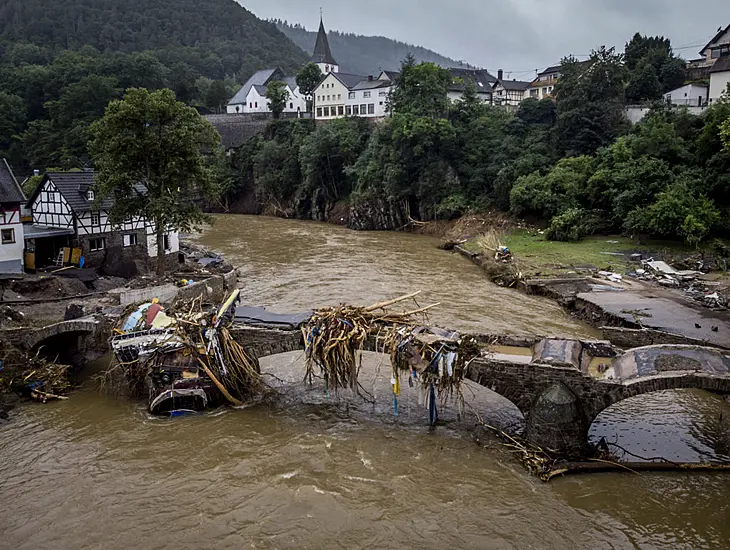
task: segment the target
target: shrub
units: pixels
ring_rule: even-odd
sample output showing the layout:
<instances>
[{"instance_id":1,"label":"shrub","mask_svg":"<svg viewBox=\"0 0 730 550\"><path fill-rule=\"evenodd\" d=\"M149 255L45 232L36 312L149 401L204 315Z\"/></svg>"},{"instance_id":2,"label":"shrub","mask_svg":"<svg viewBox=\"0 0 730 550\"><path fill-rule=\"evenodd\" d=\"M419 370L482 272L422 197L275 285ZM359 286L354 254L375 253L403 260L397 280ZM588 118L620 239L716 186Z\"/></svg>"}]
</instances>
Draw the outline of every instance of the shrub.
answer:
<instances>
[{"instance_id":1,"label":"shrub","mask_svg":"<svg viewBox=\"0 0 730 550\"><path fill-rule=\"evenodd\" d=\"M595 233L601 226L601 218L599 212L585 210L578 208L569 208L553 218L545 234L546 238L553 241L578 241L589 235Z\"/></svg>"}]
</instances>

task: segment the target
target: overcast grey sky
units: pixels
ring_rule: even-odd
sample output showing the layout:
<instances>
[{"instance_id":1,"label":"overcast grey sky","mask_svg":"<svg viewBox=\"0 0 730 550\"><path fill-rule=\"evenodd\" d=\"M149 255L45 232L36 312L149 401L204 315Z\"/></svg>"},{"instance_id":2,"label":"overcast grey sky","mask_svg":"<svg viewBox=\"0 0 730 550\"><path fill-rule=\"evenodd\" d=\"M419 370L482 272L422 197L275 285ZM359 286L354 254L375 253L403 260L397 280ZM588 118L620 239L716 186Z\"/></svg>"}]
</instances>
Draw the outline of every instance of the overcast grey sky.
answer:
<instances>
[{"instance_id":1,"label":"overcast grey sky","mask_svg":"<svg viewBox=\"0 0 730 550\"><path fill-rule=\"evenodd\" d=\"M512 78L528 77L527 72L553 64L569 53L580 56L603 44L621 47L637 31L647 34L669 36L675 48L693 46L676 52L688 59L694 58L703 44L713 36L718 27L730 25L730 0L706 0L697 3L684 0L375 0L237 0L262 19L277 18L299 23L315 31L319 21L319 7L323 8L326 28L366 35L380 35L423 46L449 57L493 70L500 68L513 72Z\"/></svg>"}]
</instances>

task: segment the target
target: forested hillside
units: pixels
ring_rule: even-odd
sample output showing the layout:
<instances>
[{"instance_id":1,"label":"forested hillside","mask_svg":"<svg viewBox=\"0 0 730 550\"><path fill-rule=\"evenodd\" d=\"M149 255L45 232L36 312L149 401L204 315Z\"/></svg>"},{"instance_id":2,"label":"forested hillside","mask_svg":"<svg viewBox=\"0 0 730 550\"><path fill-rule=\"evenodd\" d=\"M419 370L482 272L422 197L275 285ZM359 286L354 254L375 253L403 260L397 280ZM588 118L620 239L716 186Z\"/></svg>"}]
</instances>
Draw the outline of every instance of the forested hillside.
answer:
<instances>
[{"instance_id":1,"label":"forested hillside","mask_svg":"<svg viewBox=\"0 0 730 550\"><path fill-rule=\"evenodd\" d=\"M363 75L376 74L383 70L397 70L404 58L410 53L420 62L432 62L443 67L451 67L466 66L458 61L445 57L425 48L408 44L391 39L377 36L373 37L363 36L332 31L328 31L328 37L333 54L343 72ZM300 25L294 25L278 20L275 24L287 37L309 55L313 52L317 33L306 29Z\"/></svg>"},{"instance_id":2,"label":"forested hillside","mask_svg":"<svg viewBox=\"0 0 730 550\"><path fill-rule=\"evenodd\" d=\"M292 73L306 61L306 55L271 24L260 20L233 0L14 0L0 0L0 156L7 156L20 169L53 167L70 168L89 165L86 147L88 125L99 117L110 100L120 97L127 87L171 88L181 100L206 112L218 110L254 71L274 65Z\"/></svg>"}]
</instances>

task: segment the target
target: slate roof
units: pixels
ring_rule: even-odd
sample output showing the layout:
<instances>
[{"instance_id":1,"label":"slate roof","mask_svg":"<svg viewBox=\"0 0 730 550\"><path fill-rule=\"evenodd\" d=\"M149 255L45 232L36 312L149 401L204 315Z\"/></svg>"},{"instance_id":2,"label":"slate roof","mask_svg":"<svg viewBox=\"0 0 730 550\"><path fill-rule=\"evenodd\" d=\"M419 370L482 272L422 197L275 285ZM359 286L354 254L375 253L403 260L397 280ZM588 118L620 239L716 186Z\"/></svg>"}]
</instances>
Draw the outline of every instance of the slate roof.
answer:
<instances>
[{"instance_id":1,"label":"slate roof","mask_svg":"<svg viewBox=\"0 0 730 550\"><path fill-rule=\"evenodd\" d=\"M562 71L562 64L558 64L558 65L551 66L547 68L543 71L537 74L540 76L550 74L558 73Z\"/></svg>"},{"instance_id":2,"label":"slate roof","mask_svg":"<svg viewBox=\"0 0 730 550\"><path fill-rule=\"evenodd\" d=\"M260 96L265 96L268 90L268 86L266 85L254 85L253 87L257 92Z\"/></svg>"},{"instance_id":3,"label":"slate roof","mask_svg":"<svg viewBox=\"0 0 730 550\"><path fill-rule=\"evenodd\" d=\"M295 76L291 76L293 77L287 77L283 79L283 82L287 84L292 91L295 91L298 87Z\"/></svg>"},{"instance_id":4,"label":"slate roof","mask_svg":"<svg viewBox=\"0 0 730 550\"><path fill-rule=\"evenodd\" d=\"M277 68L263 70L255 73L234 96L229 102L228 105L236 105L245 104L248 94L253 86L262 86L266 87L270 81L276 77L283 79L284 77L281 69Z\"/></svg>"},{"instance_id":5,"label":"slate roof","mask_svg":"<svg viewBox=\"0 0 730 550\"><path fill-rule=\"evenodd\" d=\"M710 73L716 73L730 71L730 56L723 56L718 59L711 68Z\"/></svg>"},{"instance_id":6,"label":"slate roof","mask_svg":"<svg viewBox=\"0 0 730 550\"><path fill-rule=\"evenodd\" d=\"M0 203L12 203L25 202L25 197L6 159L0 157Z\"/></svg>"},{"instance_id":7,"label":"slate roof","mask_svg":"<svg viewBox=\"0 0 730 550\"><path fill-rule=\"evenodd\" d=\"M326 32L322 19L321 18L318 34L312 58L312 62L317 63L323 63L331 65L339 65L337 61L334 58L331 51Z\"/></svg>"},{"instance_id":8,"label":"slate roof","mask_svg":"<svg viewBox=\"0 0 730 550\"><path fill-rule=\"evenodd\" d=\"M714 42L715 42L724 34L729 30L730 30L730 25L729 25L723 29L721 28L715 35L705 46L699 53L701 54L699 55L705 55L706 50L710 48Z\"/></svg>"},{"instance_id":9,"label":"slate roof","mask_svg":"<svg viewBox=\"0 0 730 550\"><path fill-rule=\"evenodd\" d=\"M81 213L99 209L109 209L113 204L113 199L109 197L98 203L94 201L87 200L86 195L87 190L95 186L94 174L93 171L78 171L74 172L47 172L42 182L36 189L28 200L28 206L30 207L47 180L51 180L75 213Z\"/></svg>"},{"instance_id":10,"label":"slate roof","mask_svg":"<svg viewBox=\"0 0 730 550\"><path fill-rule=\"evenodd\" d=\"M261 120L253 120L247 117L236 114L223 114L221 115L209 115L205 117L216 129L221 136L221 143L225 150L237 149L254 136L264 132L268 126L269 122L268 117Z\"/></svg>"},{"instance_id":11,"label":"slate roof","mask_svg":"<svg viewBox=\"0 0 730 550\"><path fill-rule=\"evenodd\" d=\"M393 81L379 80L363 80L351 89L356 90L365 90L383 88L388 88L394 85Z\"/></svg>"},{"instance_id":12,"label":"slate roof","mask_svg":"<svg viewBox=\"0 0 730 550\"><path fill-rule=\"evenodd\" d=\"M531 82L524 81L510 80L502 80L498 82L503 86L505 90L510 91L524 91L530 86Z\"/></svg>"},{"instance_id":13,"label":"slate roof","mask_svg":"<svg viewBox=\"0 0 730 550\"><path fill-rule=\"evenodd\" d=\"M399 71L382 70L381 73L385 73L386 76L392 80L395 81L399 75Z\"/></svg>"},{"instance_id":14,"label":"slate roof","mask_svg":"<svg viewBox=\"0 0 730 550\"><path fill-rule=\"evenodd\" d=\"M367 81L367 77L360 75L356 75L345 73L329 73L336 78L344 85L349 89L352 89L356 86L363 81Z\"/></svg>"},{"instance_id":15,"label":"slate roof","mask_svg":"<svg viewBox=\"0 0 730 550\"><path fill-rule=\"evenodd\" d=\"M470 81L475 85L477 92L491 92L493 84L497 82L497 78L490 74L487 70L479 69L450 68L449 71L454 79L460 79L465 83L458 82L454 82L449 86L449 90L454 91L464 91L466 83Z\"/></svg>"}]
</instances>

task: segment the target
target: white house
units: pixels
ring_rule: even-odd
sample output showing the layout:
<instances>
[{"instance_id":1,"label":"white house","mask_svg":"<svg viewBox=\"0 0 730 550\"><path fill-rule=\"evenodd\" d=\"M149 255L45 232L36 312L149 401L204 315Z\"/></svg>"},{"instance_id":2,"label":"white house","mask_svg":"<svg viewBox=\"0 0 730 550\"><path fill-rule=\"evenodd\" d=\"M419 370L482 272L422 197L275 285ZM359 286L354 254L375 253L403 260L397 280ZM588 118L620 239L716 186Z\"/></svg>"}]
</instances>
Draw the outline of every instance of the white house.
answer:
<instances>
[{"instance_id":1,"label":"white house","mask_svg":"<svg viewBox=\"0 0 730 550\"><path fill-rule=\"evenodd\" d=\"M369 118L382 118L389 115L389 101L391 92L394 87L394 82L390 80L378 80L371 77L360 82L351 89L348 94L348 99L345 109L346 116L357 116Z\"/></svg>"},{"instance_id":2,"label":"white house","mask_svg":"<svg viewBox=\"0 0 730 550\"><path fill-rule=\"evenodd\" d=\"M709 91L708 87L700 84L688 84L664 94L665 100L672 105L700 107L707 104Z\"/></svg>"},{"instance_id":3,"label":"white house","mask_svg":"<svg viewBox=\"0 0 730 550\"><path fill-rule=\"evenodd\" d=\"M262 70L254 74L231 100L227 106L227 114L269 113L269 101L266 97L268 86L275 81L280 81L286 83L289 96L284 109L284 113L301 113L306 112L306 97L301 94L295 77L286 77L280 68Z\"/></svg>"},{"instance_id":4,"label":"white house","mask_svg":"<svg viewBox=\"0 0 730 550\"><path fill-rule=\"evenodd\" d=\"M461 101L463 94L468 83L473 84L478 98L484 103L488 104L492 104L493 86L498 80L487 71L483 69L448 68L453 80L448 91L448 97L452 102Z\"/></svg>"},{"instance_id":5,"label":"white house","mask_svg":"<svg viewBox=\"0 0 730 550\"><path fill-rule=\"evenodd\" d=\"M510 107L517 107L525 97L525 92L530 86L531 82L523 81L498 79L493 88L493 104Z\"/></svg>"},{"instance_id":6,"label":"white house","mask_svg":"<svg viewBox=\"0 0 730 550\"><path fill-rule=\"evenodd\" d=\"M339 118L346 116L346 106L349 104L352 110L353 103L347 103L351 101L354 102L357 94L352 90L360 83L368 79L362 76L339 72L330 72L323 79L314 91L315 120L325 120Z\"/></svg>"},{"instance_id":7,"label":"white house","mask_svg":"<svg viewBox=\"0 0 730 550\"><path fill-rule=\"evenodd\" d=\"M21 204L25 202L25 197L10 167L4 158L0 158L0 273L22 273L24 265L24 230L21 218Z\"/></svg>"},{"instance_id":8,"label":"white house","mask_svg":"<svg viewBox=\"0 0 730 550\"><path fill-rule=\"evenodd\" d=\"M112 199L96 200L94 173L90 171L74 172L55 172L47 173L28 201L32 212L33 222L26 229L26 247L33 257L36 268L52 264L58 256L60 250L65 247L80 248L86 264L95 267L102 264L109 253L129 259L157 258L156 234L154 224L141 218L135 218L120 226L113 226L109 220L108 213L113 204ZM179 252L179 237L177 232L171 231L164 235L165 255ZM144 195L144 188L140 186L140 193Z\"/></svg>"},{"instance_id":9,"label":"white house","mask_svg":"<svg viewBox=\"0 0 730 550\"><path fill-rule=\"evenodd\" d=\"M715 102L727 91L730 84L730 53L716 60L710 71L709 103Z\"/></svg>"}]
</instances>

